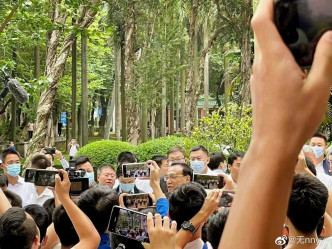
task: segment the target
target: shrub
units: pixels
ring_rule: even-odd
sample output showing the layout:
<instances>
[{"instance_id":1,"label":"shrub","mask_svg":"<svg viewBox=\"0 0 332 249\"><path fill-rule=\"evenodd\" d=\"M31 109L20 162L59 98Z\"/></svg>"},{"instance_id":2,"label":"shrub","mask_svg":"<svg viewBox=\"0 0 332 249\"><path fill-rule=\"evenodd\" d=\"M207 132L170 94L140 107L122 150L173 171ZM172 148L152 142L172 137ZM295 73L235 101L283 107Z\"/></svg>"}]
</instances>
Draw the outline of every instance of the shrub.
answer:
<instances>
[{"instance_id":1,"label":"shrub","mask_svg":"<svg viewBox=\"0 0 332 249\"><path fill-rule=\"evenodd\" d=\"M83 147L77 152L76 156L85 155L91 160L92 164L95 168L99 167L102 163L110 163L114 165L116 164L116 159L118 154L125 151L129 151L133 152L136 146L133 145L129 143L119 141L109 140L99 140L101 141L94 142L87 145Z\"/></svg>"}]
</instances>

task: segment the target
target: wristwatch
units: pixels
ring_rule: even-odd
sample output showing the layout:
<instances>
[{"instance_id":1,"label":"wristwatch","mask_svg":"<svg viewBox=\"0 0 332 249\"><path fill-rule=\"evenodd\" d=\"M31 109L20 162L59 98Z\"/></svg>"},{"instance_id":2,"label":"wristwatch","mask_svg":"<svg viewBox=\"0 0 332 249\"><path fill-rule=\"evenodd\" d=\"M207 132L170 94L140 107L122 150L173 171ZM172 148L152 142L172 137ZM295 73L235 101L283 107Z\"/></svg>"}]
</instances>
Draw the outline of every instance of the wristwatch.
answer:
<instances>
[{"instance_id":1,"label":"wristwatch","mask_svg":"<svg viewBox=\"0 0 332 249\"><path fill-rule=\"evenodd\" d=\"M181 226L182 229L192 232L193 235L197 230L199 228L195 228L191 222L189 221L184 221Z\"/></svg>"}]
</instances>

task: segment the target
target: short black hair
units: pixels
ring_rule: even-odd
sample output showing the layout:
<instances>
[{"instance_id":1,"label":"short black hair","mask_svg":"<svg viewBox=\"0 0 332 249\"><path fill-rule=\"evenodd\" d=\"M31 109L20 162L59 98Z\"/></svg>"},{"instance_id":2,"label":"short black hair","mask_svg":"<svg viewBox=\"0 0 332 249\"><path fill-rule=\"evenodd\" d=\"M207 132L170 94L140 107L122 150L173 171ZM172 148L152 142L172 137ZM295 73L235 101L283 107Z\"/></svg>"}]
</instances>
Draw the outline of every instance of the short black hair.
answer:
<instances>
[{"instance_id":1,"label":"short black hair","mask_svg":"<svg viewBox=\"0 0 332 249\"><path fill-rule=\"evenodd\" d=\"M2 152L2 162L4 163L6 159L7 156L11 154L15 154L16 155L20 158L20 156L19 152L18 152L15 150L11 148L8 148Z\"/></svg>"},{"instance_id":2,"label":"short black hair","mask_svg":"<svg viewBox=\"0 0 332 249\"><path fill-rule=\"evenodd\" d=\"M29 249L31 248L35 238L38 234L36 224L33 219L29 219L23 209L16 207L12 207L0 216L0 241L1 249L10 249L14 248L25 249Z\"/></svg>"},{"instance_id":3,"label":"short black hair","mask_svg":"<svg viewBox=\"0 0 332 249\"><path fill-rule=\"evenodd\" d=\"M49 198L51 199L46 200L43 205L43 206L48 213L50 221L52 220L53 213L55 209L55 199L53 198Z\"/></svg>"},{"instance_id":4,"label":"short black hair","mask_svg":"<svg viewBox=\"0 0 332 249\"><path fill-rule=\"evenodd\" d=\"M99 233L104 233L107 229L112 209L114 205L119 205L118 196L116 191L106 186L100 186L100 187L89 189L83 192L78 202L78 205L83 212L87 215L94 225Z\"/></svg>"},{"instance_id":5,"label":"short black hair","mask_svg":"<svg viewBox=\"0 0 332 249\"><path fill-rule=\"evenodd\" d=\"M137 156L132 153L128 151L124 152L121 152L117 157L117 165L120 166L124 163L134 163L138 162L138 160Z\"/></svg>"},{"instance_id":6,"label":"short black hair","mask_svg":"<svg viewBox=\"0 0 332 249\"><path fill-rule=\"evenodd\" d=\"M81 156L79 156L74 159L75 161L75 169L77 169L79 165L83 164L87 162L88 162L92 165L90 160L87 156L83 155Z\"/></svg>"},{"instance_id":7,"label":"short black hair","mask_svg":"<svg viewBox=\"0 0 332 249\"><path fill-rule=\"evenodd\" d=\"M53 218L54 228L59 238L62 245L65 246L70 247L68 246L73 246L79 242L79 238L73 225L68 215L63 206L64 205L61 205L55 209L53 214Z\"/></svg>"},{"instance_id":8,"label":"short black hair","mask_svg":"<svg viewBox=\"0 0 332 249\"><path fill-rule=\"evenodd\" d=\"M311 137L314 138L312 137L317 137L322 138L325 142L326 145L327 143L327 138L324 134L317 132Z\"/></svg>"},{"instance_id":9,"label":"short black hair","mask_svg":"<svg viewBox=\"0 0 332 249\"><path fill-rule=\"evenodd\" d=\"M40 240L41 242L46 234L46 232L48 227L51 223L49 217L49 215L45 208L39 205L35 204L31 204L24 207L23 210L29 214L34 220L36 224L40 231Z\"/></svg>"},{"instance_id":10,"label":"short black hair","mask_svg":"<svg viewBox=\"0 0 332 249\"><path fill-rule=\"evenodd\" d=\"M168 158L169 154L176 152L178 152L182 153L184 157L186 156L186 152L185 151L182 147L178 146L177 146L170 148L167 152L167 156Z\"/></svg>"},{"instance_id":11,"label":"short black hair","mask_svg":"<svg viewBox=\"0 0 332 249\"><path fill-rule=\"evenodd\" d=\"M244 152L240 151L236 151L232 153L231 153L228 158L228 161L227 161L229 165L232 165L234 161L238 159L239 158L243 158L244 156Z\"/></svg>"},{"instance_id":12,"label":"short black hair","mask_svg":"<svg viewBox=\"0 0 332 249\"><path fill-rule=\"evenodd\" d=\"M4 190L3 192L7 198L9 202L10 202L12 207L17 207L22 208L22 198L20 196L13 192L8 190Z\"/></svg>"},{"instance_id":13,"label":"short black hair","mask_svg":"<svg viewBox=\"0 0 332 249\"><path fill-rule=\"evenodd\" d=\"M305 234L311 233L315 231L317 227L322 216L324 215L328 199L328 191L324 184L315 177L309 175L303 174L294 174L292 189L289 201L287 216L297 230Z\"/></svg>"},{"instance_id":14,"label":"short black hair","mask_svg":"<svg viewBox=\"0 0 332 249\"><path fill-rule=\"evenodd\" d=\"M218 169L221 162L225 162L226 158L225 157L222 153L218 152L214 152L209 155L210 159L210 161L208 165L208 167L212 170Z\"/></svg>"},{"instance_id":15,"label":"short black hair","mask_svg":"<svg viewBox=\"0 0 332 249\"><path fill-rule=\"evenodd\" d=\"M216 213L209 218L207 228L207 238L208 240L211 244L213 249L218 249L218 246L220 242L225 225L230 211L230 207L226 207Z\"/></svg>"},{"instance_id":16,"label":"short black hair","mask_svg":"<svg viewBox=\"0 0 332 249\"><path fill-rule=\"evenodd\" d=\"M202 190L199 186L191 182L181 185L172 191L169 198L169 215L171 219L177 221L177 229L180 230L181 226L184 221L188 221L197 214L202 207L206 197L206 192Z\"/></svg>"},{"instance_id":17,"label":"short black hair","mask_svg":"<svg viewBox=\"0 0 332 249\"><path fill-rule=\"evenodd\" d=\"M305 159L307 166L312 173L316 176L317 174L316 168L314 164L310 158L306 157L305 158Z\"/></svg>"},{"instance_id":18,"label":"short black hair","mask_svg":"<svg viewBox=\"0 0 332 249\"><path fill-rule=\"evenodd\" d=\"M48 158L44 155L40 154L33 156L31 160L31 168L38 169L45 169L49 167L51 167L51 163Z\"/></svg>"},{"instance_id":19,"label":"short black hair","mask_svg":"<svg viewBox=\"0 0 332 249\"><path fill-rule=\"evenodd\" d=\"M4 173L0 174L0 188L4 187L8 187L8 177L4 174L2 174Z\"/></svg>"},{"instance_id":20,"label":"short black hair","mask_svg":"<svg viewBox=\"0 0 332 249\"><path fill-rule=\"evenodd\" d=\"M115 173L116 171L116 170L114 166L110 164L106 163L105 163L103 164L102 164L98 167L97 172L98 175L100 175L103 169L108 168L112 169Z\"/></svg>"},{"instance_id":21,"label":"short black hair","mask_svg":"<svg viewBox=\"0 0 332 249\"><path fill-rule=\"evenodd\" d=\"M183 176L187 176L188 175L190 176L190 180L194 179L193 178L193 173L192 169L188 166L188 164L181 162L173 162L170 166L170 167L177 166L181 166L183 171Z\"/></svg>"},{"instance_id":22,"label":"short black hair","mask_svg":"<svg viewBox=\"0 0 332 249\"><path fill-rule=\"evenodd\" d=\"M162 155L155 155L150 159L156 162L158 166L161 166L162 165L162 161L169 159L166 157L168 156Z\"/></svg>"},{"instance_id":23,"label":"short black hair","mask_svg":"<svg viewBox=\"0 0 332 249\"><path fill-rule=\"evenodd\" d=\"M191 152L200 151L200 150L204 152L208 155L209 154L207 148L202 145L196 145L198 146L194 146L192 149L191 147L190 154Z\"/></svg>"}]
</instances>

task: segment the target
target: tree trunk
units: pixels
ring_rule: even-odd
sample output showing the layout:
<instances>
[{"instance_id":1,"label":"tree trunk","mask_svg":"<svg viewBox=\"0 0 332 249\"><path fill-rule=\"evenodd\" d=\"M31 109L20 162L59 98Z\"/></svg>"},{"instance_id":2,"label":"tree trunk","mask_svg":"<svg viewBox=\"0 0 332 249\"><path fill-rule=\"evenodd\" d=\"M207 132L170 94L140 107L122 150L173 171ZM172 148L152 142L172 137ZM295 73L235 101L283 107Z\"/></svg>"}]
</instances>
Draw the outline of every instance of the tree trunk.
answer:
<instances>
[{"instance_id":1,"label":"tree trunk","mask_svg":"<svg viewBox=\"0 0 332 249\"><path fill-rule=\"evenodd\" d=\"M172 83L170 91L170 119L169 121L170 125L169 129L170 131L170 135L174 135L174 80L172 80Z\"/></svg>"},{"instance_id":2,"label":"tree trunk","mask_svg":"<svg viewBox=\"0 0 332 249\"><path fill-rule=\"evenodd\" d=\"M185 124L185 98L186 80L186 70L185 68L181 70L181 106L181 112L180 125L182 133L183 134L184 134ZM185 61L183 56L183 52L181 52L181 60L182 64L185 64Z\"/></svg>"},{"instance_id":3,"label":"tree trunk","mask_svg":"<svg viewBox=\"0 0 332 249\"><path fill-rule=\"evenodd\" d=\"M48 120L52 117L51 113L56 95L59 81L64 71L66 61L69 55L70 49L77 34L70 33L63 39L63 43L60 49L58 49L62 34L63 34L61 30L54 30L50 32L48 43L45 74L45 78L51 79L51 82L48 88L42 93L38 104L36 121L34 134L32 140L29 144L27 153L28 157L25 164L25 167L29 166L31 156L45 146L53 146L53 144L46 144L46 137L50 136L47 126ZM77 26L81 28L86 28L90 26L96 16L98 8L97 7L101 1L99 0L91 0L89 5L82 5L80 15L77 22ZM63 14L60 6L61 0L54 3L54 18L52 18L54 23L65 23L67 18L67 13ZM94 8L89 9L90 5Z\"/></svg>"},{"instance_id":4,"label":"tree trunk","mask_svg":"<svg viewBox=\"0 0 332 249\"><path fill-rule=\"evenodd\" d=\"M102 112L101 117L99 121L99 131L98 136L103 137L104 137L105 127L107 117L107 113L108 101L112 101L110 99L110 97L103 96L100 96L100 100L101 108Z\"/></svg>"},{"instance_id":5,"label":"tree trunk","mask_svg":"<svg viewBox=\"0 0 332 249\"><path fill-rule=\"evenodd\" d=\"M148 131L147 114L148 116L147 109L147 100L145 97L142 103L142 122L141 126L142 134L142 143L146 142L148 139Z\"/></svg>"},{"instance_id":6,"label":"tree trunk","mask_svg":"<svg viewBox=\"0 0 332 249\"><path fill-rule=\"evenodd\" d=\"M121 131L122 141L127 141L127 121L126 104L126 100L125 81L125 50L124 46L122 46L121 53L121 83L120 87L121 97L121 127L122 125Z\"/></svg>"},{"instance_id":7,"label":"tree trunk","mask_svg":"<svg viewBox=\"0 0 332 249\"><path fill-rule=\"evenodd\" d=\"M124 48L125 58L125 89L128 93L132 92L136 84L135 80L134 67L134 62L135 52L134 47L136 31L136 20L134 3L130 1L128 4L128 15L126 19L125 28L125 44ZM132 96L128 95L125 102L127 123L128 141L133 144L137 146L140 136L140 109L139 105L136 100Z\"/></svg>"},{"instance_id":8,"label":"tree trunk","mask_svg":"<svg viewBox=\"0 0 332 249\"><path fill-rule=\"evenodd\" d=\"M72 138L77 138L77 113L76 109L77 95L77 38L75 38L72 45L72 93L71 112L71 134Z\"/></svg>"},{"instance_id":9,"label":"tree trunk","mask_svg":"<svg viewBox=\"0 0 332 249\"><path fill-rule=\"evenodd\" d=\"M82 125L81 110L81 105L79 105L78 108L77 122L78 124L78 142L81 147L82 145Z\"/></svg>"},{"instance_id":10,"label":"tree trunk","mask_svg":"<svg viewBox=\"0 0 332 249\"><path fill-rule=\"evenodd\" d=\"M82 76L81 77L81 109L82 131L82 147L88 144L88 90L87 59L87 51L88 41L86 36L83 32L81 38L81 72Z\"/></svg>"},{"instance_id":11,"label":"tree trunk","mask_svg":"<svg viewBox=\"0 0 332 249\"><path fill-rule=\"evenodd\" d=\"M252 0L245 0L245 5L247 5L244 9L246 10L242 13L243 23L243 30L241 33L240 41L241 51L241 79L242 87L240 95L240 98L241 104L247 105L250 104L250 89L251 65L251 43L250 45L251 33L250 22L252 15Z\"/></svg>"},{"instance_id":12,"label":"tree trunk","mask_svg":"<svg viewBox=\"0 0 332 249\"><path fill-rule=\"evenodd\" d=\"M180 131L179 130L180 118L180 75L182 74L179 74L179 77L177 81L176 82L176 132Z\"/></svg>"},{"instance_id":13,"label":"tree trunk","mask_svg":"<svg viewBox=\"0 0 332 249\"><path fill-rule=\"evenodd\" d=\"M94 118L95 114L95 108L96 110L94 103L92 103L92 105L90 113L90 120L89 124L90 122L89 130L88 135L89 133L89 137L93 137L94 135L94 128L95 122Z\"/></svg>"},{"instance_id":14,"label":"tree trunk","mask_svg":"<svg viewBox=\"0 0 332 249\"><path fill-rule=\"evenodd\" d=\"M120 90L121 80L122 71L121 62L122 58L121 57L121 40L119 41L115 41L114 43L115 47L114 49L116 66L115 75L114 89L115 105L115 128L116 140L120 141L121 131L120 127L121 115L121 100L120 96L121 96Z\"/></svg>"},{"instance_id":15,"label":"tree trunk","mask_svg":"<svg viewBox=\"0 0 332 249\"><path fill-rule=\"evenodd\" d=\"M108 140L110 136L109 134L112 126L113 130L114 130L113 120L115 109L115 96L116 92L115 87L117 86L114 86L112 96L112 98L109 98L108 104L107 107L107 115L105 128L103 136L104 139ZM116 117L115 118L116 120Z\"/></svg>"},{"instance_id":16,"label":"tree trunk","mask_svg":"<svg viewBox=\"0 0 332 249\"><path fill-rule=\"evenodd\" d=\"M206 118L209 114L209 53L206 53L204 63L204 115ZM204 46L207 46L208 42L209 27L208 26L208 19L206 19L204 26Z\"/></svg>"},{"instance_id":17,"label":"tree trunk","mask_svg":"<svg viewBox=\"0 0 332 249\"><path fill-rule=\"evenodd\" d=\"M34 50L35 60L35 67L34 74L36 80L37 78L37 81L40 77L40 68L41 64L40 59L40 50L39 46L35 46Z\"/></svg>"},{"instance_id":18,"label":"tree trunk","mask_svg":"<svg viewBox=\"0 0 332 249\"><path fill-rule=\"evenodd\" d=\"M166 124L167 106L166 98L167 96L166 77L164 76L162 80L162 93L161 110L161 136L164 137L166 136L167 127Z\"/></svg>"}]
</instances>

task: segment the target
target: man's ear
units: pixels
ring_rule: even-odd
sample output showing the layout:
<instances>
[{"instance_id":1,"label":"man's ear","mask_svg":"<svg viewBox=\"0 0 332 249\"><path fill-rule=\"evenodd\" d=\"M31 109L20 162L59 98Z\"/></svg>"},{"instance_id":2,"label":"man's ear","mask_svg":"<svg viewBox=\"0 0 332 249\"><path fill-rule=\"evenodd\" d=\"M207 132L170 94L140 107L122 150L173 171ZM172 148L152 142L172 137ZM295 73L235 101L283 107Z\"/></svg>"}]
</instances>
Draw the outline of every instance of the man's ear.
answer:
<instances>
[{"instance_id":1,"label":"man's ear","mask_svg":"<svg viewBox=\"0 0 332 249\"><path fill-rule=\"evenodd\" d=\"M320 234L321 237L325 237L326 231L326 229L324 225Z\"/></svg>"},{"instance_id":2,"label":"man's ear","mask_svg":"<svg viewBox=\"0 0 332 249\"><path fill-rule=\"evenodd\" d=\"M33 245L35 245L38 249L40 246L40 238L36 235L33 241Z\"/></svg>"},{"instance_id":3,"label":"man's ear","mask_svg":"<svg viewBox=\"0 0 332 249\"><path fill-rule=\"evenodd\" d=\"M231 173L231 169L233 167L229 164L227 164L227 168Z\"/></svg>"},{"instance_id":4,"label":"man's ear","mask_svg":"<svg viewBox=\"0 0 332 249\"><path fill-rule=\"evenodd\" d=\"M186 178L186 182L190 182L190 175L187 175Z\"/></svg>"},{"instance_id":5,"label":"man's ear","mask_svg":"<svg viewBox=\"0 0 332 249\"><path fill-rule=\"evenodd\" d=\"M208 165L210 161L210 157L207 157L207 163Z\"/></svg>"},{"instance_id":6,"label":"man's ear","mask_svg":"<svg viewBox=\"0 0 332 249\"><path fill-rule=\"evenodd\" d=\"M99 179L100 175L97 175L97 180L99 183Z\"/></svg>"},{"instance_id":7,"label":"man's ear","mask_svg":"<svg viewBox=\"0 0 332 249\"><path fill-rule=\"evenodd\" d=\"M41 246L45 246L47 242L48 238L48 237L49 236L45 235L41 243Z\"/></svg>"}]
</instances>

